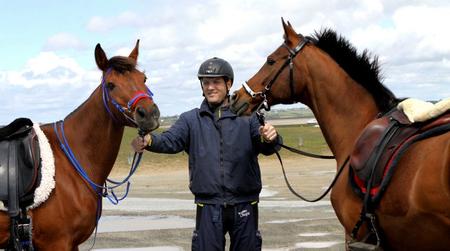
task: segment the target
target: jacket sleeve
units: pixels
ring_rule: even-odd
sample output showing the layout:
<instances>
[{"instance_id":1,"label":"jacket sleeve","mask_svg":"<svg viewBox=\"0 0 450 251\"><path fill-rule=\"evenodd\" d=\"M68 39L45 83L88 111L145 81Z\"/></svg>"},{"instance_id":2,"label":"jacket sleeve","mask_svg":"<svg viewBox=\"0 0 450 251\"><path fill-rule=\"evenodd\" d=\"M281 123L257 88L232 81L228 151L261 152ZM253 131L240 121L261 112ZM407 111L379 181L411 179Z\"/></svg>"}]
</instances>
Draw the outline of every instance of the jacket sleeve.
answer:
<instances>
[{"instance_id":1,"label":"jacket sleeve","mask_svg":"<svg viewBox=\"0 0 450 251\"><path fill-rule=\"evenodd\" d=\"M162 153L170 153L172 154L180 152L188 148L189 140L189 126L186 117L183 113L178 120L166 131L160 134L151 133L152 141L151 145L145 148L148 150L153 152Z\"/></svg>"},{"instance_id":2,"label":"jacket sleeve","mask_svg":"<svg viewBox=\"0 0 450 251\"><path fill-rule=\"evenodd\" d=\"M259 127L261 126L255 114L253 114L250 119L250 123L252 138L254 146L258 152L259 153L261 153L265 155L270 155L281 149L280 143L281 145L283 142L281 135L280 136L277 132L277 138L273 142L269 143L263 141L262 137L259 132Z\"/></svg>"}]
</instances>

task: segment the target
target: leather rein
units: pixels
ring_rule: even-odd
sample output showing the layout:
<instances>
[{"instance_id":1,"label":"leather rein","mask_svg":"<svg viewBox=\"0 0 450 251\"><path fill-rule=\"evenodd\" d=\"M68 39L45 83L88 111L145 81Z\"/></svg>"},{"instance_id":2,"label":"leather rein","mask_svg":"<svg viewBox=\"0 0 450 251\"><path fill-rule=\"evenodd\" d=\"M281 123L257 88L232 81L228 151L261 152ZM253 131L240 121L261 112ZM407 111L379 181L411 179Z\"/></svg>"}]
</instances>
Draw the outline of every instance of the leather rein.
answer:
<instances>
[{"instance_id":1,"label":"leather rein","mask_svg":"<svg viewBox=\"0 0 450 251\"><path fill-rule=\"evenodd\" d=\"M287 177L280 153L276 148L275 153L280 163L282 170L284 179L288 188L294 195L302 200L309 202L315 202L319 201L325 197L331 190L334 185L341 174L344 168L350 160L350 156L347 157L344 162L339 168L335 176L332 181L328 187L321 195L314 199L309 199L303 196L296 191L294 189L291 185ZM334 159L334 156L329 156L316 154L307 152L294 148L285 145L281 143L276 144L294 153L309 157L323 159ZM264 114L261 112L259 112L256 114L261 124L264 125Z\"/></svg>"},{"instance_id":2,"label":"leather rein","mask_svg":"<svg viewBox=\"0 0 450 251\"><path fill-rule=\"evenodd\" d=\"M257 92L253 91L248 85L246 80L243 85L244 89L253 99L259 97L263 99L256 110L256 114L261 125L264 125L265 119L263 109L269 112L270 108L267 100L267 96L276 80L286 67L289 66L289 83L292 101L294 102L294 81L293 72L294 64L293 60L305 46L307 43L311 42L309 38L303 37L302 41L292 50L285 42L283 45L289 52L289 56L262 91ZM317 202L327 195L336 182L350 158L349 155L344 162L339 168L331 183L326 190L318 197L314 199L309 199L301 195L293 189L287 177L281 157L278 150L274 150L280 163L285 181L289 190L297 197L308 202ZM294 148L285 145L280 143L279 146L288 150L294 153L314 158L325 159L335 159L335 156L329 156L316 154L307 152Z\"/></svg>"}]
</instances>

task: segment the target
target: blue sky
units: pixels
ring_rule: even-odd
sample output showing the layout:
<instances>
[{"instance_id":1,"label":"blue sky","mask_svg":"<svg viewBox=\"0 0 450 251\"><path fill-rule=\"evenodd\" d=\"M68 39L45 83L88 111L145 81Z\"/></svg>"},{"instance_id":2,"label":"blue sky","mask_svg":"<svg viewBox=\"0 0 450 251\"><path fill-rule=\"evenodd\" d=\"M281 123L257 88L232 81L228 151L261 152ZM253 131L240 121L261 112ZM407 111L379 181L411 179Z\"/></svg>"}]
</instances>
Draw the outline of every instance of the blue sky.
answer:
<instances>
[{"instance_id":1,"label":"blue sky","mask_svg":"<svg viewBox=\"0 0 450 251\"><path fill-rule=\"evenodd\" d=\"M295 0L265 1L216 0L184 1L107 1L103 0L89 1L1 1L0 16L0 51L3 58L0 62L0 124L5 124L17 117L29 117L38 122L49 122L62 119L86 99L99 83L101 73L96 68L94 56L95 44L100 43L108 56L128 55L137 39L141 39L139 66L146 71L150 79L150 85L163 116L174 115L198 106L202 99L196 72L201 62L213 56L225 58L233 65L236 77L233 90L258 71L268 54L282 43L282 31L280 17L290 20L297 32L308 34L325 27L333 28L348 39L361 51L366 49L379 56L385 83L397 96L436 100L450 96L450 35L446 24L450 23L450 3L446 1L388 1L366 0L317 1Z\"/></svg>"}]
</instances>

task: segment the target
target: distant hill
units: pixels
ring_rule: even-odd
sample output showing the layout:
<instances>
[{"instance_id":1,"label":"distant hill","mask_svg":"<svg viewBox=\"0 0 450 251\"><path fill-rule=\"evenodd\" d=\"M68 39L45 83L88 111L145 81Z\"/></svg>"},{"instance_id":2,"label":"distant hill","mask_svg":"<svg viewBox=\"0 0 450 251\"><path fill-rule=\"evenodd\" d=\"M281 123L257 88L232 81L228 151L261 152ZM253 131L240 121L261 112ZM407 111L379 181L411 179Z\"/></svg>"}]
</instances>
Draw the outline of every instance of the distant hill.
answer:
<instances>
[{"instance_id":1,"label":"distant hill","mask_svg":"<svg viewBox=\"0 0 450 251\"><path fill-rule=\"evenodd\" d=\"M265 115L266 119L274 120L277 119L286 119L307 118L314 118L314 116L311 110L310 109L305 107L306 108L299 108L279 109L272 109L271 111L265 112Z\"/></svg>"},{"instance_id":2,"label":"distant hill","mask_svg":"<svg viewBox=\"0 0 450 251\"><path fill-rule=\"evenodd\" d=\"M310 109L305 107L306 108L300 108L278 109L272 109L271 111L265 112L265 116L267 120L293 119L301 119L314 118L314 116L311 110ZM179 115L176 115L172 116L165 116L161 117L161 127L168 127L171 125L178 119Z\"/></svg>"}]
</instances>

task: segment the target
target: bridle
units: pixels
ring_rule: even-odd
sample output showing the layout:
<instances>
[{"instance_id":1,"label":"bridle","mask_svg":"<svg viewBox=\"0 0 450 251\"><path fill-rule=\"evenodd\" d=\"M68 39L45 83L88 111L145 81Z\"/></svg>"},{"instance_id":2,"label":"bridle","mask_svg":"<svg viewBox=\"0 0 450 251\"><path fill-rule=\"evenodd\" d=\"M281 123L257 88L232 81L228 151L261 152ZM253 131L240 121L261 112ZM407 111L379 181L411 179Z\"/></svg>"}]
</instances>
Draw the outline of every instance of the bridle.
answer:
<instances>
[{"instance_id":1,"label":"bridle","mask_svg":"<svg viewBox=\"0 0 450 251\"><path fill-rule=\"evenodd\" d=\"M304 47L307 43L311 42L311 38L300 36L304 39L292 50L284 41L283 46L289 51L289 56L283 64L278 70L274 76L264 88L262 91L256 92L251 89L246 82L243 85L244 90L254 99L259 96L263 99L256 109L256 114L261 125L264 125L264 114L261 109L269 111L270 107L267 100L267 96L276 80L284 69L289 65L289 82L291 94L291 99L294 103L294 95L293 64L294 64L293 60ZM308 202L315 202L320 200L328 194L336 182L350 158L350 156L348 156L342 165L341 165L331 183L326 190L318 197L314 199L309 199L301 195L295 191L288 180L281 157L278 150L274 150L281 165L284 178L289 190L296 196L301 199ZM333 159L336 157L310 153L287 146L279 142L278 145L292 152L310 157L324 159Z\"/></svg>"},{"instance_id":2,"label":"bridle","mask_svg":"<svg viewBox=\"0 0 450 251\"><path fill-rule=\"evenodd\" d=\"M61 148L71 163L84 180L86 180L91 187L99 196L99 201L101 197L107 197L113 204L117 204L127 196L130 185L129 180L136 170L140 162L143 153L135 153L134 156L129 173L122 181L117 181L107 178L104 185L95 183L89 176L81 164L76 158L71 148L65 135L64 124L64 119L53 124L54 130ZM111 71L110 67L104 74L101 82L102 88L102 93L104 106L112 119L116 122L118 122L118 120L109 108L109 100L114 106L115 108L123 114L126 119L137 126L137 122L125 113L134 111L138 102L143 99L149 99L152 104L153 100L152 98L153 94L147 86L147 94L142 91L137 91L127 103L127 107L123 107L114 99L110 96L106 84L106 77ZM121 186L126 183L127 185L124 197L119 198L114 194L114 189ZM139 130L140 136L144 137L145 132Z\"/></svg>"},{"instance_id":3,"label":"bridle","mask_svg":"<svg viewBox=\"0 0 450 251\"><path fill-rule=\"evenodd\" d=\"M293 50L284 41L283 46L289 51L289 56L283 64L278 70L274 76L264 88L262 91L256 92L251 89L248 85L246 80L243 85L244 90L254 99L260 96L262 100L257 109L257 114L262 108L269 112L270 106L268 105L267 96L276 80L286 67L289 66L289 83L291 95L291 99L294 100L294 93L293 70L294 64L293 60L310 40L309 38L299 35L303 38Z\"/></svg>"},{"instance_id":4,"label":"bridle","mask_svg":"<svg viewBox=\"0 0 450 251\"><path fill-rule=\"evenodd\" d=\"M112 72L110 67L103 75L102 81L101 86L102 84L102 94L104 106L110 116L115 122L119 121L113 113L109 107L109 100L113 104L116 109L124 116L126 120L130 122L137 127L138 125L136 121L129 115L126 113L132 113L136 109L136 105L140 100L145 99L149 99L152 104L153 102L153 94L147 86L147 92L140 91L136 91L132 98L127 102L127 107L122 106L114 99L110 95L107 88L106 83L106 77Z\"/></svg>"},{"instance_id":5,"label":"bridle","mask_svg":"<svg viewBox=\"0 0 450 251\"><path fill-rule=\"evenodd\" d=\"M98 184L91 179L85 169L77 159L72 150L65 135L64 124L64 120L54 122L53 128L57 137L60 147L72 165L78 173L89 185L98 196L97 202L96 219L96 224L94 236L94 243L91 245L94 246L97 233L97 229L98 222L101 216L102 204L102 198L106 197L112 204L116 205L128 196L129 189L131 184L130 179L137 169L141 160L143 152L139 153L135 152L128 175L123 180L118 181L107 178L103 184ZM127 107L121 106L115 99L110 96L106 83L106 78L110 73L112 69L109 67L103 75L101 84L102 88L102 97L104 106L110 116L114 122L119 123L119 119L114 114L109 107L109 102L111 102L114 106L124 117L128 121L137 127L138 127L138 123L130 116L126 113L131 113L135 111L137 102L143 99L148 99L153 104L153 94L147 86L146 88L146 92L140 91L136 91L132 98L127 103ZM125 193L120 197L118 197L113 190L126 184ZM147 133L138 128L138 134L142 137Z\"/></svg>"}]
</instances>

